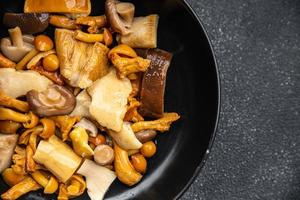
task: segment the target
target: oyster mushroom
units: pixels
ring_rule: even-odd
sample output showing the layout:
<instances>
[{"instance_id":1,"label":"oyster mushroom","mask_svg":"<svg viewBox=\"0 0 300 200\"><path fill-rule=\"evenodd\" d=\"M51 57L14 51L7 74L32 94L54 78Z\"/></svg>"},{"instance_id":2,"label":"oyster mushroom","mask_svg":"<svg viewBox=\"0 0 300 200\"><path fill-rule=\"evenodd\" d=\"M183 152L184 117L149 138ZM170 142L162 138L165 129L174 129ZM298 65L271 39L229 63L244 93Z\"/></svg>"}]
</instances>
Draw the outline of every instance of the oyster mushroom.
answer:
<instances>
[{"instance_id":1,"label":"oyster mushroom","mask_svg":"<svg viewBox=\"0 0 300 200\"><path fill-rule=\"evenodd\" d=\"M62 86L56 85L51 85L47 90L40 92L38 92L34 90L28 92L26 96L31 110L35 113L40 116L48 116L63 115L68 114L72 112L75 106L76 102L75 98L72 92L69 91L69 90Z\"/></svg>"},{"instance_id":2,"label":"oyster mushroom","mask_svg":"<svg viewBox=\"0 0 300 200\"><path fill-rule=\"evenodd\" d=\"M3 21L4 25L10 28L13 28L19 26L23 33L29 34L33 34L42 32L48 27L49 23L49 14L47 13L5 13L4 16Z\"/></svg>"},{"instance_id":3,"label":"oyster mushroom","mask_svg":"<svg viewBox=\"0 0 300 200\"><path fill-rule=\"evenodd\" d=\"M115 0L106 0L105 7L105 12L109 22L114 31L119 33L122 35L126 35L130 33L132 32L128 29L131 27L134 16L135 8L135 6L131 3L120 2Z\"/></svg>"},{"instance_id":4,"label":"oyster mushroom","mask_svg":"<svg viewBox=\"0 0 300 200\"><path fill-rule=\"evenodd\" d=\"M17 28L7 30L9 31L10 38L2 38L0 46L1 46L1 50L4 55L11 60L15 62L19 62L24 56L34 48L33 41L34 41L34 37L29 35L22 35L21 29L19 27L15 27Z\"/></svg>"}]
</instances>

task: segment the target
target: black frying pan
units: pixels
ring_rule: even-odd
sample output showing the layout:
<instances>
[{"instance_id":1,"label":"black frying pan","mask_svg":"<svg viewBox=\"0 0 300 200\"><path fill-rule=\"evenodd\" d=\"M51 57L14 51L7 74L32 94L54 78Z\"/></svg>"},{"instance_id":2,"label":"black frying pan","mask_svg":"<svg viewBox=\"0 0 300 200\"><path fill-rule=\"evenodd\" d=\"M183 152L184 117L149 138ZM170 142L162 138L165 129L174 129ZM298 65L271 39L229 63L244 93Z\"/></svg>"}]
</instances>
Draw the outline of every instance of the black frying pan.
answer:
<instances>
[{"instance_id":1,"label":"black frying pan","mask_svg":"<svg viewBox=\"0 0 300 200\"><path fill-rule=\"evenodd\" d=\"M159 29L158 34L159 48L172 52L174 55L172 63L168 73L165 101L166 111L175 111L180 113L182 117L180 121L176 122L168 133L161 134L157 137L158 149L157 154L149 160L147 173L139 184L131 188L123 185L117 179L112 185L109 191L106 195L106 199L140 199L147 200L153 199L157 200L174 199L179 198L191 183L204 164L213 141L216 129L219 111L220 95L218 74L216 64L210 43L204 30L196 16L188 5L183 0L140 0L138 1L132 1L136 7L136 16L140 16L155 13L160 15ZM4 12L23 12L23 6L24 2L21 0L7 0L5 1L0 1L0 12L1 22ZM25 195L22 199L30 200L39 199L56 199L56 196L46 196L42 194L42 190ZM104 0L92 0L93 15L98 15L103 14L104 6ZM0 37L7 35L7 29L1 23L0 28ZM0 194L9 188L0 180ZM46 34L53 34L53 29L49 28ZM87 194L77 199L88 199Z\"/></svg>"}]
</instances>

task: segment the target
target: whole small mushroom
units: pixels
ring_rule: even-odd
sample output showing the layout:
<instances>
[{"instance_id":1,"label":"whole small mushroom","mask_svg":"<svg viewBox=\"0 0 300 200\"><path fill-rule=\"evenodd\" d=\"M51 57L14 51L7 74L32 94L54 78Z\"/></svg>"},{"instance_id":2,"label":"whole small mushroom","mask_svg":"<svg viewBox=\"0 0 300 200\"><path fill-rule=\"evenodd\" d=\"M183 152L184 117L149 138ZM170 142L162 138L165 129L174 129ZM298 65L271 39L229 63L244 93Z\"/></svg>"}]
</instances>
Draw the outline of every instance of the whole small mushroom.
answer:
<instances>
[{"instance_id":1,"label":"whole small mushroom","mask_svg":"<svg viewBox=\"0 0 300 200\"><path fill-rule=\"evenodd\" d=\"M11 60L15 62L19 62L24 56L34 48L33 41L34 41L34 37L30 35L22 35L21 29L18 27L11 29L8 30L10 37L11 38L2 38L0 46L1 46L1 50L4 55Z\"/></svg>"},{"instance_id":2,"label":"whole small mushroom","mask_svg":"<svg viewBox=\"0 0 300 200\"><path fill-rule=\"evenodd\" d=\"M109 145L101 144L103 145L98 145L94 150L94 159L97 164L104 166L111 164L114 160L114 151Z\"/></svg>"},{"instance_id":3,"label":"whole small mushroom","mask_svg":"<svg viewBox=\"0 0 300 200\"><path fill-rule=\"evenodd\" d=\"M29 104L30 109L35 113L40 116L49 116L64 115L68 114L72 112L75 106L76 102L75 98L72 92L65 88L65 87L57 85L53 84L55 85L48 86L50 87L46 90L41 92L38 92L34 90L28 92L26 96Z\"/></svg>"},{"instance_id":4,"label":"whole small mushroom","mask_svg":"<svg viewBox=\"0 0 300 200\"><path fill-rule=\"evenodd\" d=\"M131 3L120 2L115 0L106 0L105 7L105 13L111 26L114 31L119 33L122 35L126 35L130 33L129 29L131 26L133 21L135 9L135 6Z\"/></svg>"}]
</instances>

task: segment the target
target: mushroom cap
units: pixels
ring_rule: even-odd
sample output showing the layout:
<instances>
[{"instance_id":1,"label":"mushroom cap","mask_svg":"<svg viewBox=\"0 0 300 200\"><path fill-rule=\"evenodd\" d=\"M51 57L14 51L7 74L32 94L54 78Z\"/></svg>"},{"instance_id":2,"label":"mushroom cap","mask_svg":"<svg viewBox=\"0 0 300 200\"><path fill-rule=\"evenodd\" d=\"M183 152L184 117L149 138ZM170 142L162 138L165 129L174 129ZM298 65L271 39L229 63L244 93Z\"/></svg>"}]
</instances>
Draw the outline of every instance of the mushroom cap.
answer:
<instances>
[{"instance_id":1,"label":"mushroom cap","mask_svg":"<svg viewBox=\"0 0 300 200\"><path fill-rule=\"evenodd\" d=\"M70 91L66 88L62 86L56 85L51 85L47 90L40 92L38 92L34 90L29 91L26 96L31 110L38 115L42 117L44 116L48 116L65 115L71 113L75 107L76 102L75 97L71 91Z\"/></svg>"},{"instance_id":2,"label":"mushroom cap","mask_svg":"<svg viewBox=\"0 0 300 200\"><path fill-rule=\"evenodd\" d=\"M131 25L134 17L135 7L132 3L125 3L114 0L106 0L105 7L105 11L106 17L107 17L110 24L114 31L119 33L122 35L126 35L132 32L128 29L132 26Z\"/></svg>"},{"instance_id":3,"label":"mushroom cap","mask_svg":"<svg viewBox=\"0 0 300 200\"><path fill-rule=\"evenodd\" d=\"M22 36L23 42L23 46L21 47L13 46L11 39L7 38L3 38L1 41L1 45L0 43L2 53L11 60L15 62L19 62L24 56L34 48L33 43L34 37L29 35L24 35Z\"/></svg>"}]
</instances>

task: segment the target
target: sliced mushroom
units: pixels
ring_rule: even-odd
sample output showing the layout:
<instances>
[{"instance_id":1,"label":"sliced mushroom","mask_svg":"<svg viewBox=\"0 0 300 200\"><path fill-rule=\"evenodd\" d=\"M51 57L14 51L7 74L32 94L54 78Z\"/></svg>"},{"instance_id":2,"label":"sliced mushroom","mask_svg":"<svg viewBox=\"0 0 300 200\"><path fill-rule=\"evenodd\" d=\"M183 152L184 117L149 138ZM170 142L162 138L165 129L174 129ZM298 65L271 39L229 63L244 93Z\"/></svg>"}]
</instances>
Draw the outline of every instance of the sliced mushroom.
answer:
<instances>
[{"instance_id":1,"label":"sliced mushroom","mask_svg":"<svg viewBox=\"0 0 300 200\"><path fill-rule=\"evenodd\" d=\"M92 123L92 122L85 118L82 118L79 122L74 125L74 127L81 127L85 129L89 134L92 137L96 137L98 133L98 130L95 124Z\"/></svg>"},{"instance_id":2,"label":"sliced mushroom","mask_svg":"<svg viewBox=\"0 0 300 200\"><path fill-rule=\"evenodd\" d=\"M130 29L129 28L130 34L124 35L118 35L117 39L119 43L124 44L126 44L133 48L156 48L157 46L157 32L158 26L159 16L155 14L153 14L148 16L142 17L138 17L134 18L133 23Z\"/></svg>"},{"instance_id":3,"label":"sliced mushroom","mask_svg":"<svg viewBox=\"0 0 300 200\"><path fill-rule=\"evenodd\" d=\"M14 151L14 149L16 145L18 137L19 136L15 134L13 135L6 135L0 134L0 170L0 174L5 168L9 167L10 163L11 163L12 155Z\"/></svg>"},{"instance_id":4,"label":"sliced mushroom","mask_svg":"<svg viewBox=\"0 0 300 200\"><path fill-rule=\"evenodd\" d=\"M5 13L3 20L4 25L10 28L13 28L19 26L23 33L29 34L33 34L42 32L48 27L49 23L49 14L45 13Z\"/></svg>"},{"instance_id":5,"label":"sliced mushroom","mask_svg":"<svg viewBox=\"0 0 300 200\"><path fill-rule=\"evenodd\" d=\"M34 48L33 43L34 37L32 36L27 35L22 36L21 28L17 27L16 28L8 30L10 37L11 38L3 38L1 41L1 50L4 55L11 60L15 62L19 62L24 56Z\"/></svg>"},{"instance_id":6,"label":"sliced mushroom","mask_svg":"<svg viewBox=\"0 0 300 200\"><path fill-rule=\"evenodd\" d=\"M24 13L53 13L75 14L83 15L86 16L90 14L91 10L91 4L90 0L60 0L56 1L50 0L26 0L24 6Z\"/></svg>"},{"instance_id":7,"label":"sliced mushroom","mask_svg":"<svg viewBox=\"0 0 300 200\"><path fill-rule=\"evenodd\" d=\"M68 114L72 112L74 108L76 103L75 98L72 92L65 88L65 87L57 85L51 85L47 90L40 92L33 90L28 92L26 96L31 110L35 113L40 116L48 116L63 115Z\"/></svg>"},{"instance_id":8,"label":"sliced mushroom","mask_svg":"<svg viewBox=\"0 0 300 200\"><path fill-rule=\"evenodd\" d=\"M121 131L123 123L123 119L126 113L127 107L127 100L132 90L131 84L128 78L120 79L118 78L115 70L113 70L102 78L96 81L92 86L88 88L88 93L92 96L92 101L90 106L89 111L91 115L100 125L108 128L117 132Z\"/></svg>"},{"instance_id":9,"label":"sliced mushroom","mask_svg":"<svg viewBox=\"0 0 300 200\"><path fill-rule=\"evenodd\" d=\"M109 22L114 31L119 33L122 35L126 35L130 33L132 32L128 29L131 27L134 15L135 10L135 6L131 3L120 2L115 0L106 0L105 7L105 12Z\"/></svg>"}]
</instances>

